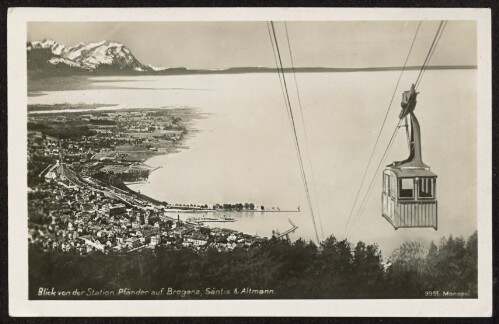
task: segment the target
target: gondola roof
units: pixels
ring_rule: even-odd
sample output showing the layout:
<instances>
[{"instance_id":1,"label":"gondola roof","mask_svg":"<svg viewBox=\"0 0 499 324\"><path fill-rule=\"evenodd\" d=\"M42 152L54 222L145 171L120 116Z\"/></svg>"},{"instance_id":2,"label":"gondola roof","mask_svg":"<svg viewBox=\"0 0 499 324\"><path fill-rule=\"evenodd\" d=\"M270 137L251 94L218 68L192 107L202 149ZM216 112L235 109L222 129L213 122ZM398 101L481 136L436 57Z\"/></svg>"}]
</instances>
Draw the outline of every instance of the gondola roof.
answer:
<instances>
[{"instance_id":1,"label":"gondola roof","mask_svg":"<svg viewBox=\"0 0 499 324\"><path fill-rule=\"evenodd\" d=\"M437 177L437 175L431 171L427 169L417 169L395 168L389 167L385 170L389 170L391 171L395 174L397 178L405 178L424 177Z\"/></svg>"}]
</instances>

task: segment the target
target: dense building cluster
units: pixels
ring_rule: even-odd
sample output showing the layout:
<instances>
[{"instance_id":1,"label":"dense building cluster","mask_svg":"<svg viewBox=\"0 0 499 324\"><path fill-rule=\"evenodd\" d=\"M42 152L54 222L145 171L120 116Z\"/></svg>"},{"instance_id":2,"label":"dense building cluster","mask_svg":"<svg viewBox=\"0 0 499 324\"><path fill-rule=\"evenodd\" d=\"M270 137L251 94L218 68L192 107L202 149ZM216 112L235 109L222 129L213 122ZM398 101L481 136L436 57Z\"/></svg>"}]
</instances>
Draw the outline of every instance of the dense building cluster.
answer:
<instances>
[{"instance_id":1,"label":"dense building cluster","mask_svg":"<svg viewBox=\"0 0 499 324\"><path fill-rule=\"evenodd\" d=\"M170 217L174 211L166 207L144 202L142 206L126 204L104 192L92 188L75 185L58 174L54 179L47 179L46 183L37 187L36 191L29 192L29 243L47 250L85 254L95 251L107 252L132 251L145 248L154 248L161 245L176 249L187 248L202 250L212 246L220 251L232 250L237 247L246 248L266 241L263 239L227 229L206 227L201 224L189 223Z\"/></svg>"},{"instance_id":2,"label":"dense building cluster","mask_svg":"<svg viewBox=\"0 0 499 324\"><path fill-rule=\"evenodd\" d=\"M127 181L138 181L146 179L152 168L142 163L144 159L178 142L186 131L179 123L181 119L162 112L147 112L125 111L93 114L84 113L53 117L48 115L30 117L31 129L28 133L28 165L29 243L46 250L84 254L95 251L108 252L132 251L166 245L174 249L191 248L200 251L212 246L220 251L232 250L237 247L248 248L266 240L227 229L205 227L201 222L182 221L179 217L175 217L175 211L186 208L152 201L121 186ZM75 125L73 130L65 129L68 123ZM207 209L208 205L196 206L197 209Z\"/></svg>"}]
</instances>

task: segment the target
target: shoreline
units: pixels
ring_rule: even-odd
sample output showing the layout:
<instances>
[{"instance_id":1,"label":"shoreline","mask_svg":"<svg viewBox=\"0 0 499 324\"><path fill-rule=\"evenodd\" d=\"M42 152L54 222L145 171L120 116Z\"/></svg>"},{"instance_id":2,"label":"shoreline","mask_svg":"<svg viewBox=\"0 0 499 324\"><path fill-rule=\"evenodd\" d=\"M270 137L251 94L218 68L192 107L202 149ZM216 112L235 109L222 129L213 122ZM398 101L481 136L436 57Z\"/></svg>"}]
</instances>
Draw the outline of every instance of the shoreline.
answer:
<instances>
[{"instance_id":1,"label":"shoreline","mask_svg":"<svg viewBox=\"0 0 499 324\"><path fill-rule=\"evenodd\" d=\"M205 208L190 208L186 206L186 208L179 208L179 206L173 206L170 208L168 204L165 209L172 212L181 213L192 213L196 214L201 213L263 213L300 213L300 210L274 210L270 209L260 210L249 210L245 209L241 210L236 210ZM158 201L156 202L166 203L166 201L162 201L138 191L131 188L130 189L130 185L145 185L150 183L149 176L155 171L159 169L164 168L164 166L156 166L150 171L146 180L141 181L127 182L122 182L129 190L138 195L149 198L151 200ZM164 153L154 155L148 158L141 163L148 166L150 165L146 163L151 159L161 156L167 156L170 152L162 152Z\"/></svg>"},{"instance_id":2,"label":"shoreline","mask_svg":"<svg viewBox=\"0 0 499 324\"><path fill-rule=\"evenodd\" d=\"M171 208L171 209L167 207L168 210L173 212L184 213L218 213L216 212L223 213L299 213L302 211L296 210L282 210L278 211L270 210L262 210L264 211L258 210L231 210L209 209L179 209Z\"/></svg>"},{"instance_id":3,"label":"shoreline","mask_svg":"<svg viewBox=\"0 0 499 324\"><path fill-rule=\"evenodd\" d=\"M136 190L130 188L130 185L143 185L150 184L149 178L151 174L155 171L165 167L161 165L154 167L147 163L152 159L162 156L166 156L174 153L178 153L177 149L183 146L185 140L186 140L193 135L188 135L180 142L178 147L168 150L160 152L161 153L156 152L140 163L144 164L154 169L150 170L150 171L146 180L134 182L123 182L127 189L136 194L143 197L146 197L150 200L158 202L163 204L167 204L167 202L150 196ZM169 207L169 204L165 206L168 211L179 213L191 213L195 214L204 213L270 213L301 213L301 210L291 210L287 209L283 210L276 210L268 209L262 210L258 209L252 210L231 210L207 208L202 209L196 208L190 208L186 206L186 208L179 208L179 206Z\"/></svg>"}]
</instances>

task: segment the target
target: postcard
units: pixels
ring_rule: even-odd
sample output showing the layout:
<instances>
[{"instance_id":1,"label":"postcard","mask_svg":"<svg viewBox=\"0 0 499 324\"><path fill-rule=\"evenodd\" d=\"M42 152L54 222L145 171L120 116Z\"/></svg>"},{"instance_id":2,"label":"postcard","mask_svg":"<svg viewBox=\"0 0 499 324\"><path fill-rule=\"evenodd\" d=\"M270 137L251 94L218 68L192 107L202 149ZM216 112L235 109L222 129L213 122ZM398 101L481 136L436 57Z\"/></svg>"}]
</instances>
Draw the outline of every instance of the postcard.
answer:
<instances>
[{"instance_id":1,"label":"postcard","mask_svg":"<svg viewBox=\"0 0 499 324\"><path fill-rule=\"evenodd\" d=\"M14 8L8 14L8 68L9 308L13 316L492 316L491 71L490 9L441 9L229 8L225 9L177 8Z\"/></svg>"}]
</instances>

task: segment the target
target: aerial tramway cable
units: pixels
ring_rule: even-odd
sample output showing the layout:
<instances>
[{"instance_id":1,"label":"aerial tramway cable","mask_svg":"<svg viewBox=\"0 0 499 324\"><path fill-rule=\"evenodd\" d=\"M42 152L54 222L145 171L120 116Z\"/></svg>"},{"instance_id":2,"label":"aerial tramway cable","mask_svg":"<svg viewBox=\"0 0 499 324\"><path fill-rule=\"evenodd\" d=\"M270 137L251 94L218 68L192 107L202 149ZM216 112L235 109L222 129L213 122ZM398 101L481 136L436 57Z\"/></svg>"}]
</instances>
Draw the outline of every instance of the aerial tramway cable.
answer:
<instances>
[{"instance_id":1,"label":"aerial tramway cable","mask_svg":"<svg viewBox=\"0 0 499 324\"><path fill-rule=\"evenodd\" d=\"M352 228L357 222L360 219L366 204L367 200L372 189L377 175L380 170L381 166L383 165L387 155L390 150L396 136L400 127L402 120L403 119L399 119L399 121L395 129L390 138L389 143L386 148L379 163L378 164L374 174L374 176L369 184L367 191L355 216L353 221ZM348 239L350 233L349 232L345 235Z\"/></svg>"},{"instance_id":2,"label":"aerial tramway cable","mask_svg":"<svg viewBox=\"0 0 499 324\"><path fill-rule=\"evenodd\" d=\"M429 57L428 62L430 61L432 57L444 31L447 25L448 21L445 21L442 27L439 35L434 47L433 48ZM418 83L416 84L415 88L417 89L426 71L427 71L428 66L427 64L424 68Z\"/></svg>"},{"instance_id":3,"label":"aerial tramway cable","mask_svg":"<svg viewBox=\"0 0 499 324\"><path fill-rule=\"evenodd\" d=\"M361 217L368 197L373 187L374 182L378 174L379 170L392 146L395 137L402 121L400 118L396 127L380 161L368 188L360 206L354 218L353 227L356 223ZM446 21L441 21L433 39L432 43L417 77L414 83L417 87L420 83L423 75L426 70L429 63L444 30L447 23ZM349 231L351 228L346 228L346 237L350 236L349 235Z\"/></svg>"},{"instance_id":4,"label":"aerial tramway cable","mask_svg":"<svg viewBox=\"0 0 499 324\"><path fill-rule=\"evenodd\" d=\"M279 47L273 22L271 20L270 25L267 22L267 27L269 30L270 39L274 49L274 41L275 43L275 48L274 57L276 65L278 72L282 74L282 80L281 87L283 87L285 95L285 102L288 113L293 131L295 143L302 179L304 184L305 190L314 228L316 238L318 245L320 242L315 217L313 211L308 184L301 155L301 152L297 134L296 129L295 121L291 104L290 98L281 57ZM276 58L275 53L277 53L278 61Z\"/></svg>"},{"instance_id":5,"label":"aerial tramway cable","mask_svg":"<svg viewBox=\"0 0 499 324\"><path fill-rule=\"evenodd\" d=\"M403 74L412 51L413 47L421 26L421 20L418 25L414 36L408 53L406 58L402 69L400 73L393 93L387 109L379 132L372 150L367 164L358 190L356 194L354 202L351 210L349 216L343 235L343 237L347 237L346 236L350 223L352 217L363 185L364 183L376 149L378 145L380 137L385 125L388 116L392 106L393 101L395 96Z\"/></svg>"},{"instance_id":6,"label":"aerial tramway cable","mask_svg":"<svg viewBox=\"0 0 499 324\"><path fill-rule=\"evenodd\" d=\"M291 106L291 102L289 97L289 93L286 80L278 43L273 22L270 22L270 26L266 25L269 29L269 34L271 35L271 42L274 43L275 41L275 47L277 54L278 60L276 60L276 64L278 72L282 74L282 81L281 87L283 87L285 95L285 99L286 106L290 120L293 130L298 159L306 193L308 203L313 223L317 241L318 243L320 242L314 215L313 212L308 185L305 173L298 139L296 129L293 113ZM273 33L270 34L270 28L271 27Z\"/></svg>"},{"instance_id":7,"label":"aerial tramway cable","mask_svg":"<svg viewBox=\"0 0 499 324\"><path fill-rule=\"evenodd\" d=\"M288 47L290 58L291 65L293 73L295 85L299 107L301 119L303 127L303 131L304 133L308 159L310 166L311 175L312 179L312 183L315 193L317 193L315 178L311 157L308 138L306 130L301 98L298 85L294 63L287 24L288 23L284 22ZM322 223L320 210L320 206L317 198L317 194L315 194L315 203L317 207L317 214L321 231L321 236L324 240L324 233Z\"/></svg>"},{"instance_id":8,"label":"aerial tramway cable","mask_svg":"<svg viewBox=\"0 0 499 324\"><path fill-rule=\"evenodd\" d=\"M267 22L267 26L269 34L269 37L271 41L271 45L273 53L275 63L276 63L279 81L286 109L288 109L288 104L286 99L286 95L284 90L284 86L282 80L281 74L279 71L277 55L276 53L274 44L270 27L269 22ZM289 117L289 112L288 114L288 119Z\"/></svg>"},{"instance_id":9,"label":"aerial tramway cable","mask_svg":"<svg viewBox=\"0 0 499 324\"><path fill-rule=\"evenodd\" d=\"M356 215L354 223L352 226L360 219L369 195L373 187L374 182L378 174L379 170L385 159L386 155L389 151L393 143L395 136L398 131L400 124L402 120L400 119L393 133L389 143L380 161L369 186ZM417 78L414 84L420 85L419 84L424 73L439 41L443 30L442 26L445 21L441 21L438 28L431 45L427 55L422 66L420 70Z\"/></svg>"},{"instance_id":10,"label":"aerial tramway cable","mask_svg":"<svg viewBox=\"0 0 499 324\"><path fill-rule=\"evenodd\" d=\"M430 57L436 44L437 39L439 39L439 37L438 36L442 28L444 21L441 21L439 25L435 36L433 40L429 50L421 68L417 78L415 82L417 88L418 84L419 86L420 79L425 68L429 62Z\"/></svg>"}]
</instances>

